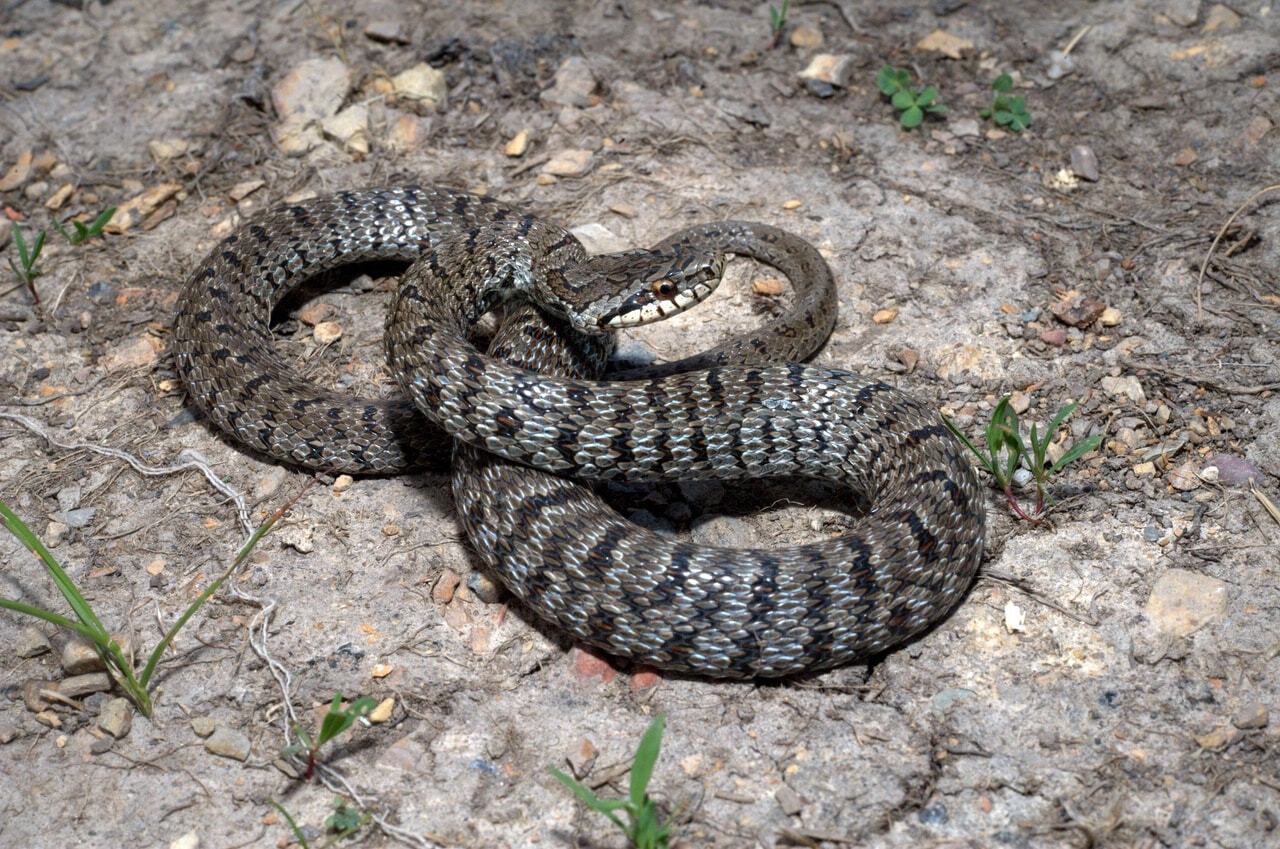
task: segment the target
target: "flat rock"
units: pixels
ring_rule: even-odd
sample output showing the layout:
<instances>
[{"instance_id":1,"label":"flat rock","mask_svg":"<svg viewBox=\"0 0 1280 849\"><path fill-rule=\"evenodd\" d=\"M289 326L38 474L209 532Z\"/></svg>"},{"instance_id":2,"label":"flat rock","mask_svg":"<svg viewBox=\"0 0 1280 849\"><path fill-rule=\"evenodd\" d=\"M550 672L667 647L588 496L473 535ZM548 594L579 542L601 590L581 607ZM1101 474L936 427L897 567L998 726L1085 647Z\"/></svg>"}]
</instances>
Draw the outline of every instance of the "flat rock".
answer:
<instances>
[{"instance_id":1,"label":"flat rock","mask_svg":"<svg viewBox=\"0 0 1280 849\"><path fill-rule=\"evenodd\" d=\"M127 736L131 728L133 709L129 701L122 697L109 699L101 708L97 721L97 726L117 740Z\"/></svg>"},{"instance_id":2,"label":"flat rock","mask_svg":"<svg viewBox=\"0 0 1280 849\"><path fill-rule=\"evenodd\" d=\"M247 759L251 751L251 742L247 736L238 730L225 727L218 727L208 738L205 743L205 747L211 754L243 761Z\"/></svg>"},{"instance_id":3,"label":"flat rock","mask_svg":"<svg viewBox=\"0 0 1280 849\"><path fill-rule=\"evenodd\" d=\"M557 70L552 87L540 93L540 99L545 103L557 106L584 107L591 105L591 96L596 86L596 80L585 59L579 56L571 56L563 61Z\"/></svg>"},{"instance_id":4,"label":"flat rock","mask_svg":"<svg viewBox=\"0 0 1280 849\"><path fill-rule=\"evenodd\" d=\"M51 651L51 647L47 637L39 627L34 625L29 625L22 629L14 646L15 653L18 657L26 659L38 656Z\"/></svg>"},{"instance_id":5,"label":"flat rock","mask_svg":"<svg viewBox=\"0 0 1280 849\"><path fill-rule=\"evenodd\" d=\"M281 120L273 130L273 136L281 151L289 155L299 155L319 143L321 139L317 123L336 114L347 94L350 84L350 71L342 61L331 58L317 58L303 61L289 70L271 90L272 101Z\"/></svg>"},{"instance_id":6,"label":"flat rock","mask_svg":"<svg viewBox=\"0 0 1280 849\"><path fill-rule=\"evenodd\" d=\"M76 675L65 678L56 685L59 693L70 698L81 698L85 696L110 690L112 686L112 680L107 672L102 671Z\"/></svg>"}]
</instances>

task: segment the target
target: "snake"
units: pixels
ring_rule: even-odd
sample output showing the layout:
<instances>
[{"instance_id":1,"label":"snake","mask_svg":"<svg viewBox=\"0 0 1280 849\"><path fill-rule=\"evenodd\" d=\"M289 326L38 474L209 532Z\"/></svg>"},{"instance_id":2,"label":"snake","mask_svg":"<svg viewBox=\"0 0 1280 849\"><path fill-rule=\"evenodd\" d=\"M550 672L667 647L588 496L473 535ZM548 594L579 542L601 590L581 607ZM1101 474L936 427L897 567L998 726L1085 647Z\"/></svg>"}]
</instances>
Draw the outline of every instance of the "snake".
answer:
<instances>
[{"instance_id":1,"label":"snake","mask_svg":"<svg viewBox=\"0 0 1280 849\"><path fill-rule=\"evenodd\" d=\"M684 229L650 248L589 256L569 231L494 199L442 187L397 186L330 194L276 208L239 227L198 264L180 293L173 335L174 363L195 406L219 429L247 448L286 463L329 471L388 475L452 458L452 488L460 520L482 560L527 609L577 640L640 665L707 678L770 679L817 672L879 655L929 628L959 603L979 567L984 535L983 499L973 469L937 412L907 392L848 371L803 365L835 325L835 283L825 259L809 242L783 230L754 222L715 222ZM608 507L590 481L748 480L810 478L836 484L852 508L840 533L812 542L764 550L704 546L633 524ZM336 268L380 259L407 262L384 329L388 363L403 393L399 398L361 398L316 386L273 351L272 309L302 282ZM793 285L792 305L771 323L680 361L605 380L612 330L653 321L693 306L716 288L729 255L754 258L781 271ZM468 332L478 317L492 311L506 314L486 353L477 349Z\"/></svg>"}]
</instances>

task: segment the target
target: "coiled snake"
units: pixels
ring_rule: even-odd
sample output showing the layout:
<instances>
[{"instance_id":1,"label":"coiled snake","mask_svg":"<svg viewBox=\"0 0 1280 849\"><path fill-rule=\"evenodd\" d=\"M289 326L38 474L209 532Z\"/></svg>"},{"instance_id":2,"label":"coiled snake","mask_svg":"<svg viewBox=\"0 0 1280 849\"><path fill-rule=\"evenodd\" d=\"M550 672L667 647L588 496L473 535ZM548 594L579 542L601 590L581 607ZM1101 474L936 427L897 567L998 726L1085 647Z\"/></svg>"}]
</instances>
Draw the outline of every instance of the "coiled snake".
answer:
<instances>
[{"instance_id":1,"label":"coiled snake","mask_svg":"<svg viewBox=\"0 0 1280 849\"><path fill-rule=\"evenodd\" d=\"M834 284L825 261L808 242L766 225L728 222L687 229L651 249L590 258L568 232L488 198L440 188L401 187L335 194L274 210L224 240L193 273L180 298L174 336L175 363L198 407L221 428L248 446L285 461L317 468L370 473L396 472L456 442L453 488L466 532L488 565L528 607L583 641L660 668L715 677L775 677L830 667L879 652L927 627L958 602L978 566L984 537L982 499L973 472L934 412L904 393L849 373L794 365L822 343L835 322ZM633 481L678 478L752 479L771 476L820 478L841 483L864 510L842 536L768 551L700 547L626 523L574 477ZM431 425L405 402L366 400L318 389L273 354L270 311L298 282L339 265L379 259L418 260L404 276L385 334L392 371ZM597 380L610 346L602 331L678 311L717 285L725 252L756 257L787 274L796 292L792 308L767 328L645 377L613 382ZM485 357L464 336L473 319L504 303L511 293L538 300L559 318L515 301Z\"/></svg>"}]
</instances>

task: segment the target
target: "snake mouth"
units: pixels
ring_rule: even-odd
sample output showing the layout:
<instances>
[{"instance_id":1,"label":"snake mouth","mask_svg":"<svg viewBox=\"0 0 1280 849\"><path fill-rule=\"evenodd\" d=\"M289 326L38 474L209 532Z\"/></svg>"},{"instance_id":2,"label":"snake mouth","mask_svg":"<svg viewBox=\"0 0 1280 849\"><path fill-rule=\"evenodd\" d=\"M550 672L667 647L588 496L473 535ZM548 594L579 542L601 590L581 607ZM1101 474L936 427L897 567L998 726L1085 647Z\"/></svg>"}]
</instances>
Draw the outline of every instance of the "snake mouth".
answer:
<instances>
[{"instance_id":1,"label":"snake mouth","mask_svg":"<svg viewBox=\"0 0 1280 849\"><path fill-rule=\"evenodd\" d=\"M668 297L661 296L651 291L638 292L628 297L613 311L602 317L599 322L600 326L607 329L617 329L640 326L654 322L683 311L705 299L713 291L714 287L705 282L696 282Z\"/></svg>"}]
</instances>

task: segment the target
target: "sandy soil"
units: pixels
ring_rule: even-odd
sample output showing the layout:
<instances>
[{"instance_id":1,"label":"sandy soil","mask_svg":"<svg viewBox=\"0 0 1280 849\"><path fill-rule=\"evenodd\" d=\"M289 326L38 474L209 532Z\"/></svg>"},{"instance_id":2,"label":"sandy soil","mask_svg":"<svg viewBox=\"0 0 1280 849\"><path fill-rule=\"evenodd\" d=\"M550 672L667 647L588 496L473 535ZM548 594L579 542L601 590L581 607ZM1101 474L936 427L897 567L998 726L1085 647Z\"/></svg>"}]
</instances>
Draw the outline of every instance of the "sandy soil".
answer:
<instances>
[{"instance_id":1,"label":"sandy soil","mask_svg":"<svg viewBox=\"0 0 1280 849\"><path fill-rule=\"evenodd\" d=\"M247 533L228 492L242 495L252 525L298 497L235 580L182 631L157 674L156 711L117 738L103 729L115 692L84 691L41 705L40 681L66 683L63 633L31 634L32 619L0 613L0 760L0 845L270 847L293 839L270 799L284 805L318 846L337 794L374 817L347 845L623 847L625 840L550 778L549 764L573 771L603 795L624 795L633 746L659 712L669 727L651 789L685 846L1280 847L1280 524L1231 472L1242 461L1273 502L1280 479L1280 238L1275 194L1248 205L1196 280L1213 237L1234 209L1280 174L1280 12L1267 2L815 3L794 6L775 50L766 3L173 2L53 3L17 0L0 9L0 248L14 258L13 221L27 234L119 204L115 231L76 248L51 231L36 291L7 285L0 306L0 496L42 536L101 614L145 650L234 555ZM839 278L842 318L817 362L887 378L944 408L974 434L1005 393L1035 422L1078 400L1064 442L1102 433L1103 446L1055 479L1051 524L1017 522L993 489L984 572L963 604L930 634L869 664L769 687L662 678L602 663L467 579L476 562L455 520L444 474L320 483L241 451L193 414L167 354L175 297L191 267L241 220L288 197L409 180L486 191L581 231L597 250L650 243L685 224L733 216L782 225L819 245ZM387 380L379 336L387 282L363 278L280 314L280 350L335 386ZM627 497L661 524L705 540L767 544L838 531L839 514L714 485L661 488ZM709 304L623 344L674 358L769 311L741 262ZM325 782L304 780L280 755L291 710L309 727L336 692L391 700L388 716L324 750ZM939 87L950 115L904 132L874 81L885 62ZM62 608L38 562L8 536L0 542L0 594ZM1027 133L1000 133L979 115L1000 72L1013 72L1033 120ZM799 76L818 52L845 57L833 85ZM413 100L433 82L423 66L443 73L443 98ZM318 314L342 329L335 343L312 329ZM169 467L197 451L209 469ZM527 150L511 156L505 146L527 129Z\"/></svg>"}]
</instances>

